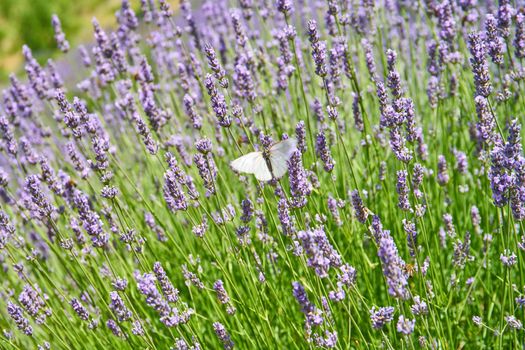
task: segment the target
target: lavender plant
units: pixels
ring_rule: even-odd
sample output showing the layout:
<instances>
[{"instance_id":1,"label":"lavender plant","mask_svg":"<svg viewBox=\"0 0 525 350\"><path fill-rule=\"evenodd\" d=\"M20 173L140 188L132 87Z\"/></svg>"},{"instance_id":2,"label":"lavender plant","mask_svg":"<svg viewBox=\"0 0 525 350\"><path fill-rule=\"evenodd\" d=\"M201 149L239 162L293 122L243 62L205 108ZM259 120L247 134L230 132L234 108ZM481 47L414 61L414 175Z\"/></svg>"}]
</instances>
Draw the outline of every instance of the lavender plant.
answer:
<instances>
[{"instance_id":1,"label":"lavender plant","mask_svg":"<svg viewBox=\"0 0 525 350\"><path fill-rule=\"evenodd\" d=\"M225 349L384 348L393 349L520 348L524 338L525 305L525 159L521 137L524 107L525 7L510 1L474 1L206 0L198 6L187 0L174 9L167 1L123 0L113 28L104 28L93 18L94 41L78 48L70 46L57 16L51 17L58 49L79 59L67 70L59 59L43 64L34 58L31 48L24 46L25 75L4 81L0 102L0 321L2 349ZM291 138L298 145L282 163L288 170L283 177L264 182L232 170L230 162L251 152L261 152L267 159L273 144Z\"/></svg>"}]
</instances>

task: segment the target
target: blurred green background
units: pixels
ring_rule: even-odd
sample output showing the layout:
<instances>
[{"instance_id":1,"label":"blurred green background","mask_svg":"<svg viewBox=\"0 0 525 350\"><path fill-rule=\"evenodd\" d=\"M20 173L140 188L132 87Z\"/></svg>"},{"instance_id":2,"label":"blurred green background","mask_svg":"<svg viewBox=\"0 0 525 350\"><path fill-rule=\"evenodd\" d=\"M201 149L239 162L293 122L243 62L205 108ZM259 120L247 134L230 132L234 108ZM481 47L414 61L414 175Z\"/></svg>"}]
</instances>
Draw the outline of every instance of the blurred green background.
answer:
<instances>
[{"instance_id":1,"label":"blurred green background","mask_svg":"<svg viewBox=\"0 0 525 350\"><path fill-rule=\"evenodd\" d=\"M52 14L57 13L62 23L62 27L72 48L83 42L90 42L92 38L91 18L96 16L103 27L114 27L116 22L114 15L121 4L121 0L0 0L0 82L5 80L9 72L21 72L23 68L23 58L21 50L23 44L27 44L33 51L34 56L42 63L49 57L57 57L60 53L56 47L51 21ZM134 9L138 10L140 6L140 0L130 0ZM178 1L168 1L174 6Z\"/></svg>"}]
</instances>

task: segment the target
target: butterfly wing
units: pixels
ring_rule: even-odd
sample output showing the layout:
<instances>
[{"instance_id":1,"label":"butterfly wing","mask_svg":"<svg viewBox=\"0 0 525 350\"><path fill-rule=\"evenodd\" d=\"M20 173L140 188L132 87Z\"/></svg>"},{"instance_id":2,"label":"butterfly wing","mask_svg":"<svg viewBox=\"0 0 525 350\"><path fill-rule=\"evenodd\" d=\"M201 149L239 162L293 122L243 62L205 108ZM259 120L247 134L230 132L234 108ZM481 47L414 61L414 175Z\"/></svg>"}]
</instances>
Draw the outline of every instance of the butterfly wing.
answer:
<instances>
[{"instance_id":1,"label":"butterfly wing","mask_svg":"<svg viewBox=\"0 0 525 350\"><path fill-rule=\"evenodd\" d=\"M251 152L231 162L231 167L236 171L250 174L254 174L256 178L260 181L269 181L272 177L261 152Z\"/></svg>"},{"instance_id":2,"label":"butterfly wing","mask_svg":"<svg viewBox=\"0 0 525 350\"><path fill-rule=\"evenodd\" d=\"M281 178L287 172L288 166L287 162L290 158L293 153L297 148L297 142L294 138L289 138L273 145L270 149L270 163L271 161L273 175L277 178Z\"/></svg>"}]
</instances>

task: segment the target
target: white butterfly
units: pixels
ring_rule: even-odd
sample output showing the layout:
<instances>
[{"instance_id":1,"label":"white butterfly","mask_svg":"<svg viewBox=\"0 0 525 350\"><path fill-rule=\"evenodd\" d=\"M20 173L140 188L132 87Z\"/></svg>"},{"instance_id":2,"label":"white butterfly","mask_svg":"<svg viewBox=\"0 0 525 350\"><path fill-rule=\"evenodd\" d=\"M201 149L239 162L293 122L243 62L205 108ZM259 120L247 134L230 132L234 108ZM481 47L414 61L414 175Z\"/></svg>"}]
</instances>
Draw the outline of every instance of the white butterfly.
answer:
<instances>
[{"instance_id":1,"label":"white butterfly","mask_svg":"<svg viewBox=\"0 0 525 350\"><path fill-rule=\"evenodd\" d=\"M251 152L231 162L231 167L236 171L255 175L256 179L260 181L269 181L274 177L277 179L281 177L286 173L288 168L287 161L296 149L297 142L293 137L274 144L269 149L269 166L263 156L263 152Z\"/></svg>"}]
</instances>

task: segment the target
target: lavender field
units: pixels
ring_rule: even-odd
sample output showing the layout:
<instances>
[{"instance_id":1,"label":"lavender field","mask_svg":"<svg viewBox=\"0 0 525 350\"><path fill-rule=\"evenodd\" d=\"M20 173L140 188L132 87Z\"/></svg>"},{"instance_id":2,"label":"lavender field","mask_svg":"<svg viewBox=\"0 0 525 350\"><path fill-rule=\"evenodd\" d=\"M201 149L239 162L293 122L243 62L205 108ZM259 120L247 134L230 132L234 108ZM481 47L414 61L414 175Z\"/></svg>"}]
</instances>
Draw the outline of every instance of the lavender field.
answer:
<instances>
[{"instance_id":1,"label":"lavender field","mask_svg":"<svg viewBox=\"0 0 525 350\"><path fill-rule=\"evenodd\" d=\"M77 48L70 45L57 16L51 17L56 45L70 60L36 61L30 47L24 46L25 73L3 82L0 103L0 349L519 349L525 343L525 224L525 161L521 135L525 112L525 1L454 0L233 0L183 1L178 9L161 0L123 0L112 28L104 28L93 18L93 41Z\"/></svg>"}]
</instances>

